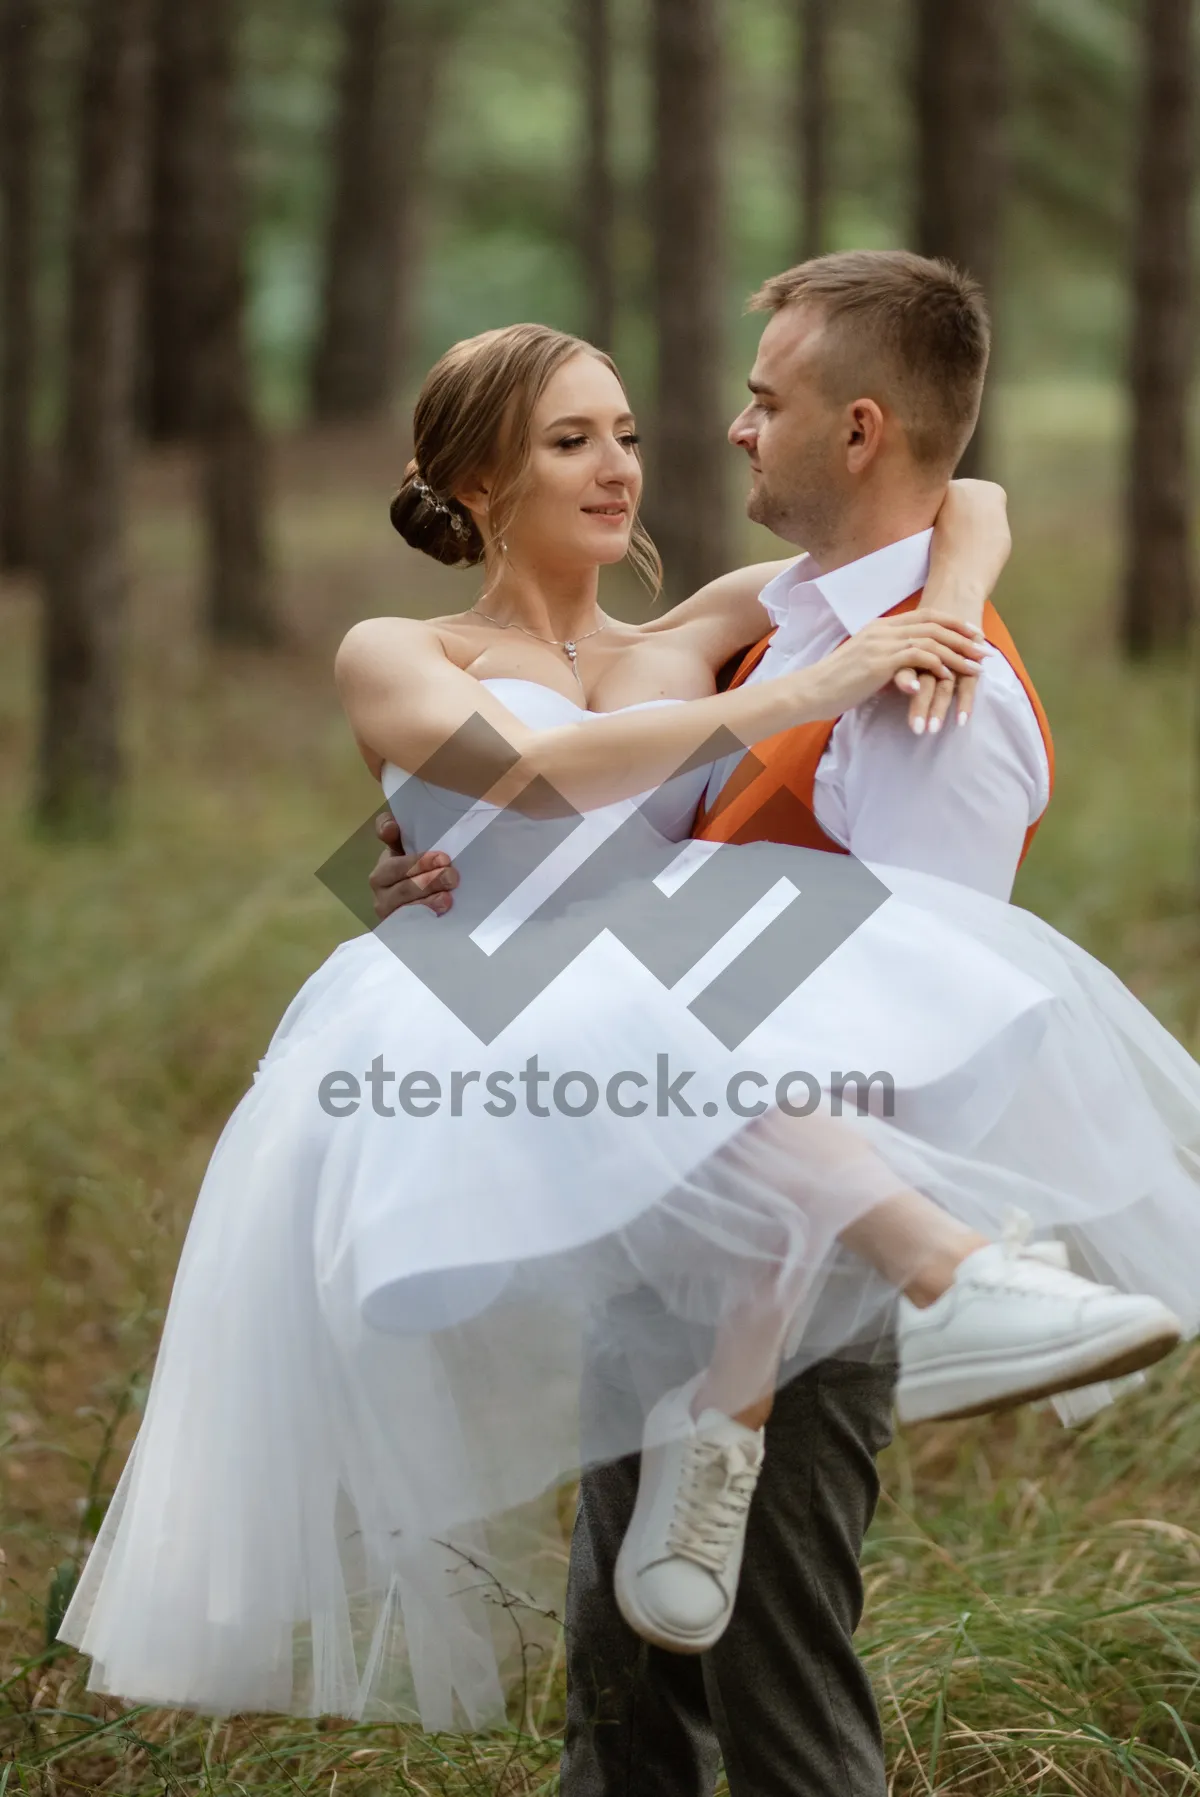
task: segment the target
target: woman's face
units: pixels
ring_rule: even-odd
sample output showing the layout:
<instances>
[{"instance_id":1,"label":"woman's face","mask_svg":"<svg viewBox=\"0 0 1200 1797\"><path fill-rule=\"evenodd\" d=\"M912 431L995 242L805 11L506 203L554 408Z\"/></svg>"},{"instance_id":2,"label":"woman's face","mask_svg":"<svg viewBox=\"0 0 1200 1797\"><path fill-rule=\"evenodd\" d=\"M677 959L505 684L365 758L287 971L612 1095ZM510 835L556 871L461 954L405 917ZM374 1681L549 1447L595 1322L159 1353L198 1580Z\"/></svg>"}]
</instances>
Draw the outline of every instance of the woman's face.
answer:
<instances>
[{"instance_id":1,"label":"woman's face","mask_svg":"<svg viewBox=\"0 0 1200 1797\"><path fill-rule=\"evenodd\" d=\"M611 370L594 356L580 351L554 373L535 408L530 425L530 454L524 492L516 515L504 530L511 562L565 571L619 562L626 554L643 482L634 418L621 384Z\"/></svg>"}]
</instances>

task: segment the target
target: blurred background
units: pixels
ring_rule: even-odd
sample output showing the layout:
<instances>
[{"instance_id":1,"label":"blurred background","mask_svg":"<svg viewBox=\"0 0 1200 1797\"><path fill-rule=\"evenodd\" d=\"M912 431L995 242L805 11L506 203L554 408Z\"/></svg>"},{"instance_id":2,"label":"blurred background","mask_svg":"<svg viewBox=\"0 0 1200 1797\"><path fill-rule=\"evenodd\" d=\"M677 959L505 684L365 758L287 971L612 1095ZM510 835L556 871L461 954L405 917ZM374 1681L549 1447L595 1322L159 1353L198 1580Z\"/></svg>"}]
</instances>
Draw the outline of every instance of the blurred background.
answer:
<instances>
[{"instance_id":1,"label":"blurred background","mask_svg":"<svg viewBox=\"0 0 1200 1797\"><path fill-rule=\"evenodd\" d=\"M1188 0L0 0L0 1049L0 1751L0 1791L553 1791L561 1714L561 1667L551 1628L504 1737L436 1745L397 1729L135 1712L83 1694L86 1662L51 1641L137 1423L181 1241L208 1155L289 997L354 924L313 873L378 802L332 692L332 652L357 617L467 606L478 585L407 550L386 520L422 372L457 337L525 318L585 334L617 355L647 444L648 518L667 562L667 604L733 562L782 552L743 517L744 469L725 441L761 327L742 302L765 276L823 249L901 245L953 258L985 282L997 326L987 409L963 467L1007 485L1017 548L997 598L1046 701L1058 744L1058 789L1014 896L1106 960L1193 1052L1200 1049L1200 893L1191 472L1197 38ZM895 1793L1200 1792L1200 1364L1179 1353L1135 1396L1070 1434L1044 1413L909 1431L889 1452L868 1558L863 1650L881 1696ZM619 569L605 574L605 605L644 616L650 599ZM547 1564L562 1571L570 1502L544 1520Z\"/></svg>"}]
</instances>

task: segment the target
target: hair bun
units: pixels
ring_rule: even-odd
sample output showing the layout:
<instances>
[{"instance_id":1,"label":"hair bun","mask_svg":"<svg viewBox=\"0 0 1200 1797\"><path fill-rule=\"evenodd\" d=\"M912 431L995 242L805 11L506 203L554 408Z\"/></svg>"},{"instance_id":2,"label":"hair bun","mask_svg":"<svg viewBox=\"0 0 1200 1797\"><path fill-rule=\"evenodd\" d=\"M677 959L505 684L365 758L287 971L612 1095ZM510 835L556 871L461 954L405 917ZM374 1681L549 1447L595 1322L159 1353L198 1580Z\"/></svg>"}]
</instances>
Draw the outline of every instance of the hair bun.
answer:
<instances>
[{"instance_id":1,"label":"hair bun","mask_svg":"<svg viewBox=\"0 0 1200 1797\"><path fill-rule=\"evenodd\" d=\"M478 564L484 557L484 544L473 519L456 500L441 500L423 478L414 458L408 463L399 489L390 504L389 514L392 525L408 544L447 566L469 566Z\"/></svg>"}]
</instances>

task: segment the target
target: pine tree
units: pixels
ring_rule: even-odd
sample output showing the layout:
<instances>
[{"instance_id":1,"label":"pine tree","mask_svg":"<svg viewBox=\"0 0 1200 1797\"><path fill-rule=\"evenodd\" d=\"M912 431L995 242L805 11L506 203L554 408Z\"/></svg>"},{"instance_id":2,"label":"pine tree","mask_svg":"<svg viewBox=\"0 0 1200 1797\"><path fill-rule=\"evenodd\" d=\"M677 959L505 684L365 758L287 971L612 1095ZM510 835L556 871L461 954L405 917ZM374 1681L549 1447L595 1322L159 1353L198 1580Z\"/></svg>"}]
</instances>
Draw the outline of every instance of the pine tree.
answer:
<instances>
[{"instance_id":1,"label":"pine tree","mask_svg":"<svg viewBox=\"0 0 1200 1797\"><path fill-rule=\"evenodd\" d=\"M29 566L34 552L34 508L32 418L35 353L35 272L34 181L36 142L37 39L39 22L39 0L0 0L0 259L3 267L0 320L3 359L0 368L0 566L11 569Z\"/></svg>"},{"instance_id":2,"label":"pine tree","mask_svg":"<svg viewBox=\"0 0 1200 1797\"><path fill-rule=\"evenodd\" d=\"M122 770L119 740L119 674L126 591L124 541L135 361L134 331L144 156L144 124L150 25L148 0L85 0L86 43L78 104L63 421L47 565L41 664L41 710L36 818L46 829L103 834L113 829Z\"/></svg>"},{"instance_id":3,"label":"pine tree","mask_svg":"<svg viewBox=\"0 0 1200 1797\"><path fill-rule=\"evenodd\" d=\"M269 647L280 639L281 627L272 602L268 536L266 446L257 418L246 336L245 220L234 88L236 0L205 0L205 5L187 9L195 41L190 51L196 88L197 142L203 147L193 199L192 254L196 271L195 307L196 419L202 454L202 500L206 529L205 612L209 633L215 640Z\"/></svg>"},{"instance_id":4,"label":"pine tree","mask_svg":"<svg viewBox=\"0 0 1200 1797\"><path fill-rule=\"evenodd\" d=\"M1188 424L1194 334L1191 227L1195 167L1194 118L1195 57L1191 0L1144 0L1142 81L1139 142L1134 201L1133 309L1129 372L1133 421L1127 485L1127 548L1122 613L1122 644L1133 656L1184 645L1195 607Z\"/></svg>"},{"instance_id":5,"label":"pine tree","mask_svg":"<svg viewBox=\"0 0 1200 1797\"><path fill-rule=\"evenodd\" d=\"M915 88L917 133L917 200L915 239L921 253L946 259L976 277L994 312L1007 167L1007 140L1009 37L1015 0L916 0ZM986 462L986 409L958 471L979 473Z\"/></svg>"},{"instance_id":6,"label":"pine tree","mask_svg":"<svg viewBox=\"0 0 1200 1797\"><path fill-rule=\"evenodd\" d=\"M654 145L651 184L657 384L650 522L665 562L669 595L682 598L729 566L726 417L723 400L725 273L721 125L722 54L719 0L653 0Z\"/></svg>"},{"instance_id":7,"label":"pine tree","mask_svg":"<svg viewBox=\"0 0 1200 1797\"><path fill-rule=\"evenodd\" d=\"M328 422L367 418L386 412L403 380L409 355L421 214L421 195L436 91L443 61L461 12L463 0L342 0L343 47L332 151L335 178L326 239L321 314L309 378L313 417Z\"/></svg>"},{"instance_id":8,"label":"pine tree","mask_svg":"<svg viewBox=\"0 0 1200 1797\"><path fill-rule=\"evenodd\" d=\"M616 321L615 224L615 189L611 159L612 49L612 0L576 0L583 97L583 136L578 205L581 264L586 300L586 334L597 346L612 352Z\"/></svg>"},{"instance_id":9,"label":"pine tree","mask_svg":"<svg viewBox=\"0 0 1200 1797\"><path fill-rule=\"evenodd\" d=\"M149 131L148 221L143 296L142 365L139 371L139 409L146 434L159 441L194 437L199 423L198 340L198 297L204 271L200 265L197 220L198 195L206 178L203 100L203 32L196 29L195 9L173 0L155 0Z\"/></svg>"},{"instance_id":10,"label":"pine tree","mask_svg":"<svg viewBox=\"0 0 1200 1797\"><path fill-rule=\"evenodd\" d=\"M798 77L795 84L792 134L795 156L795 186L799 204L798 253L800 261L821 255L826 247L830 121L828 66L830 26L830 0L795 0Z\"/></svg>"}]
</instances>

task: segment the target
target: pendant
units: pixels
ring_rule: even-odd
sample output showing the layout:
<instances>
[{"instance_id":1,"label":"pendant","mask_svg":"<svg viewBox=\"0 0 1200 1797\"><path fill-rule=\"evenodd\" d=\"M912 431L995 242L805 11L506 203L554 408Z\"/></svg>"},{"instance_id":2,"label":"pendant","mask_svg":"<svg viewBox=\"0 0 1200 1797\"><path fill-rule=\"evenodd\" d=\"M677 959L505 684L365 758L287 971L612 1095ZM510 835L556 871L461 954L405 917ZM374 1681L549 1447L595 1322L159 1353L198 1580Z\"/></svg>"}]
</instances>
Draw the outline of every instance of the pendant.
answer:
<instances>
[{"instance_id":1,"label":"pendant","mask_svg":"<svg viewBox=\"0 0 1200 1797\"><path fill-rule=\"evenodd\" d=\"M567 655L577 682L582 686L582 681L579 675L576 663L577 653L577 648L574 640L568 639L562 645Z\"/></svg>"}]
</instances>

